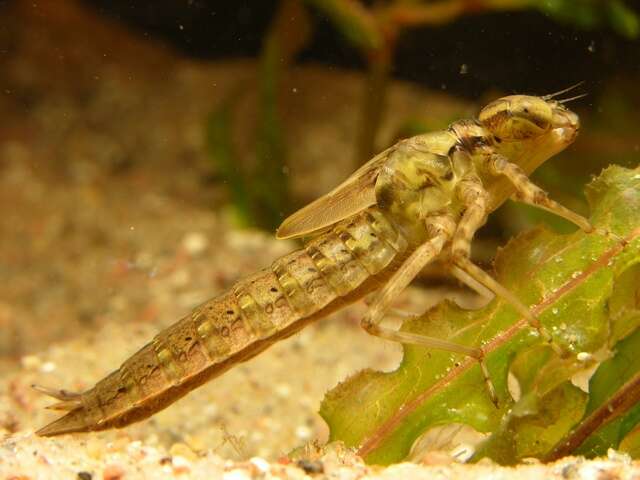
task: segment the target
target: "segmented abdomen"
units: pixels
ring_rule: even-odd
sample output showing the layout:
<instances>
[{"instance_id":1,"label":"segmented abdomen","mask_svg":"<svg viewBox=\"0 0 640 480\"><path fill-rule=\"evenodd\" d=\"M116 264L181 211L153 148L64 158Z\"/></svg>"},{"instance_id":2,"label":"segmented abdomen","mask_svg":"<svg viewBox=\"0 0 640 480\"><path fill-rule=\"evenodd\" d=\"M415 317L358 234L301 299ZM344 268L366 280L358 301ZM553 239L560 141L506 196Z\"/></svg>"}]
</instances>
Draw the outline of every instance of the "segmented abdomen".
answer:
<instances>
[{"instance_id":1,"label":"segmented abdomen","mask_svg":"<svg viewBox=\"0 0 640 480\"><path fill-rule=\"evenodd\" d=\"M378 210L370 209L361 214L339 224L330 231L309 242L304 248L276 260L271 267L240 281L227 292L196 308L191 314L158 334L152 341L123 363L121 367L83 394L81 406L42 430L44 434L52 435L72 431L94 430L122 426L147 417L176 400L194 388L238 363L252 357L279 339L291 335L312 320L337 307L337 301L354 293L369 279L385 270L406 247L406 242Z\"/></svg>"}]
</instances>

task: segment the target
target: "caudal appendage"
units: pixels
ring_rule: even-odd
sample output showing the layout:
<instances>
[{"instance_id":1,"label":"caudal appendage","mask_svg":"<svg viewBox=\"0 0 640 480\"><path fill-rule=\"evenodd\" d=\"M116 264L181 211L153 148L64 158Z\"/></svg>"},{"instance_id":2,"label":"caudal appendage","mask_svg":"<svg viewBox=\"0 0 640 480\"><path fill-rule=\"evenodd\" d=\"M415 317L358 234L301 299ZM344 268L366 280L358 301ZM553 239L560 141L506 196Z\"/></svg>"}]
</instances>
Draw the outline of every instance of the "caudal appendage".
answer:
<instances>
[{"instance_id":1,"label":"caudal appendage","mask_svg":"<svg viewBox=\"0 0 640 480\"><path fill-rule=\"evenodd\" d=\"M88 429L86 413L82 401L83 393L71 392L61 389L53 389L37 385L31 386L39 392L54 398L59 401L46 407L48 409L60 411L67 411L67 414L42 428L36 432L37 435L46 436L51 436L75 432L87 431Z\"/></svg>"}]
</instances>

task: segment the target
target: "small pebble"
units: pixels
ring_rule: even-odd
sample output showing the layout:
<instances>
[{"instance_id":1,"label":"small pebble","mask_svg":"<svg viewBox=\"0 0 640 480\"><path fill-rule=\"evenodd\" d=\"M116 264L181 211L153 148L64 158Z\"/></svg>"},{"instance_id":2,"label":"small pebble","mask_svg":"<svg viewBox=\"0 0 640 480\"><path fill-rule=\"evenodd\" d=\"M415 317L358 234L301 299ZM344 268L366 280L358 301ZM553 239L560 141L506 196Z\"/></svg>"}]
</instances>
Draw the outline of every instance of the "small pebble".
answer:
<instances>
[{"instance_id":1,"label":"small pebble","mask_svg":"<svg viewBox=\"0 0 640 480\"><path fill-rule=\"evenodd\" d=\"M275 393L279 396L283 398L286 398L290 396L291 392L291 387L285 383L281 383L275 386Z\"/></svg>"},{"instance_id":2,"label":"small pebble","mask_svg":"<svg viewBox=\"0 0 640 480\"><path fill-rule=\"evenodd\" d=\"M174 474L180 474L189 473L191 469L191 462L184 457L179 455L177 455L172 458L172 468Z\"/></svg>"},{"instance_id":3,"label":"small pebble","mask_svg":"<svg viewBox=\"0 0 640 480\"><path fill-rule=\"evenodd\" d=\"M108 465L103 472L103 480L119 480L124 478L125 473L122 467L115 465Z\"/></svg>"},{"instance_id":4,"label":"small pebble","mask_svg":"<svg viewBox=\"0 0 640 480\"><path fill-rule=\"evenodd\" d=\"M223 480L250 480L251 478L248 473L242 470L239 469L235 469L228 472L225 472L223 476Z\"/></svg>"},{"instance_id":5,"label":"small pebble","mask_svg":"<svg viewBox=\"0 0 640 480\"><path fill-rule=\"evenodd\" d=\"M198 457L196 453L187 445L183 443L176 443L171 446L169 453L174 457L181 457L186 460L191 462L196 461ZM175 458L173 463L175 464Z\"/></svg>"},{"instance_id":6,"label":"small pebble","mask_svg":"<svg viewBox=\"0 0 640 480\"><path fill-rule=\"evenodd\" d=\"M260 457L252 457L249 461L260 471L263 473L266 473L270 471L270 464L264 459Z\"/></svg>"},{"instance_id":7,"label":"small pebble","mask_svg":"<svg viewBox=\"0 0 640 480\"><path fill-rule=\"evenodd\" d=\"M626 453L617 451L610 447L607 451L607 458L612 461L619 462L628 465L632 465L632 458Z\"/></svg>"},{"instance_id":8,"label":"small pebble","mask_svg":"<svg viewBox=\"0 0 640 480\"><path fill-rule=\"evenodd\" d=\"M324 472L324 466L321 461L315 460L301 459L296 462L297 466L309 474L319 474Z\"/></svg>"},{"instance_id":9,"label":"small pebble","mask_svg":"<svg viewBox=\"0 0 640 480\"><path fill-rule=\"evenodd\" d=\"M84 471L82 471L77 473L77 479L80 480L92 480L92 478L93 478L91 473Z\"/></svg>"},{"instance_id":10,"label":"small pebble","mask_svg":"<svg viewBox=\"0 0 640 480\"><path fill-rule=\"evenodd\" d=\"M41 368L41 371L45 373L49 373L53 372L56 368L56 367L55 363L49 361L44 363Z\"/></svg>"}]
</instances>

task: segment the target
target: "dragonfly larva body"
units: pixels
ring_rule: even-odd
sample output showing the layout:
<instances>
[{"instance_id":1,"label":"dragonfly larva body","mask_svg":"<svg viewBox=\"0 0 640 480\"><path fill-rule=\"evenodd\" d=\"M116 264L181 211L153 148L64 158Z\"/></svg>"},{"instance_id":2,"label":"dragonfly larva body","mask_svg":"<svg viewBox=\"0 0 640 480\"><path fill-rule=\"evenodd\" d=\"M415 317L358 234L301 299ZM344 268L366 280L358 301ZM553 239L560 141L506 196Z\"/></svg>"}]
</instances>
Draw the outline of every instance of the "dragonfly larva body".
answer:
<instances>
[{"instance_id":1,"label":"dragonfly larva body","mask_svg":"<svg viewBox=\"0 0 640 480\"><path fill-rule=\"evenodd\" d=\"M210 379L223 373L231 367L256 355L278 340L288 337L316 319L322 317L379 287L388 269L401 258L407 246L404 239L377 209L372 208L340 224L307 244L304 248L276 260L271 267L240 281L228 291L196 308L192 313L163 331L109 375L81 395L62 399L60 407L70 410L68 414L39 431L43 435L49 435L120 427L148 417Z\"/></svg>"},{"instance_id":2,"label":"dragonfly larva body","mask_svg":"<svg viewBox=\"0 0 640 480\"><path fill-rule=\"evenodd\" d=\"M472 348L385 327L381 323L392 302L425 265L437 259L446 260L452 274L473 288L484 287L509 302L559 355L566 354L526 305L469 260L472 237L486 219L512 192L515 199L553 212L589 232L593 230L588 220L552 201L541 189L530 182L527 174L572 143L579 129L579 118L552 97L517 96L503 97L482 109L477 119L456 121L447 130L425 134L401 141L373 158L334 190L290 216L277 231L278 238L313 237L304 248L275 261L271 267L237 283L231 290L195 309L193 313L162 332L115 371L86 392L79 394L40 388L61 401L51 406L69 413L37 432L46 435L120 427L150 416L198 386L314 321L373 291L379 290L361 324L368 333L394 341L444 349L478 358L491 393L491 382L483 361L482 347Z\"/></svg>"}]
</instances>

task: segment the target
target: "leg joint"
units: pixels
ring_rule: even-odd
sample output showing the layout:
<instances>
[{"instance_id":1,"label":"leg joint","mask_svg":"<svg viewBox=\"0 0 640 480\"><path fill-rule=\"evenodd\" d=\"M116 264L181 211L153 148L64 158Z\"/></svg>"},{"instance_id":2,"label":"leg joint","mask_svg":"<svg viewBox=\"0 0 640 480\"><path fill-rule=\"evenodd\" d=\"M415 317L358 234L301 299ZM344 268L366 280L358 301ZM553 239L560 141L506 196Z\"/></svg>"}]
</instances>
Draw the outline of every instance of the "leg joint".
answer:
<instances>
[{"instance_id":1,"label":"leg joint","mask_svg":"<svg viewBox=\"0 0 640 480\"><path fill-rule=\"evenodd\" d=\"M366 316L362 318L360 324L363 329L368 333L372 335L376 335L379 334L380 330L378 325L371 319L370 315L366 315Z\"/></svg>"},{"instance_id":2,"label":"leg joint","mask_svg":"<svg viewBox=\"0 0 640 480\"><path fill-rule=\"evenodd\" d=\"M491 169L494 174L503 174L509 163L507 159L500 155L491 156L491 160L489 164Z\"/></svg>"},{"instance_id":3,"label":"leg joint","mask_svg":"<svg viewBox=\"0 0 640 480\"><path fill-rule=\"evenodd\" d=\"M470 255L468 249L460 247L454 246L451 252L450 260L454 265L459 266L466 264L468 262Z\"/></svg>"}]
</instances>

